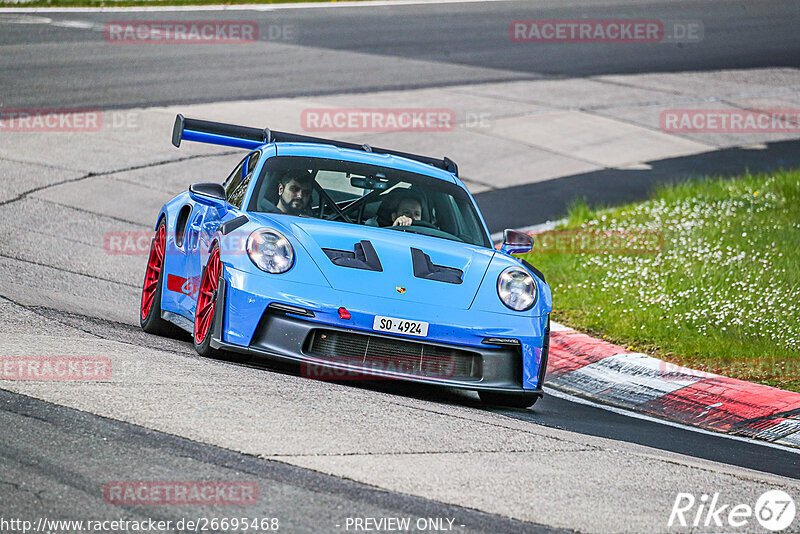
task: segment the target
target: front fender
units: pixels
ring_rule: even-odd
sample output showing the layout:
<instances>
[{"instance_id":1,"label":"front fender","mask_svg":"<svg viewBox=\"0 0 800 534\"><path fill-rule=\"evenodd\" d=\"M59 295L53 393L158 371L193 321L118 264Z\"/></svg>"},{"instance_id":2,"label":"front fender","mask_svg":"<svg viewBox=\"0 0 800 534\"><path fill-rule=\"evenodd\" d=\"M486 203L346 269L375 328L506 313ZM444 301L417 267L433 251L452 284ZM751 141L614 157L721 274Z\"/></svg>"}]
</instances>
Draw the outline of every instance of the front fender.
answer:
<instances>
[{"instance_id":1,"label":"front fender","mask_svg":"<svg viewBox=\"0 0 800 534\"><path fill-rule=\"evenodd\" d=\"M302 243L290 232L279 225L267 226L251 221L226 234L218 230L214 235L212 242L220 243L221 259L223 264L244 273L263 280L264 285L268 287L270 280L276 279L326 287L330 287L330 285ZM269 273L258 268L249 257L246 248L247 240L251 233L262 228L269 228L280 232L290 243L294 252L294 262L292 266L287 272L279 274Z\"/></svg>"}]
</instances>

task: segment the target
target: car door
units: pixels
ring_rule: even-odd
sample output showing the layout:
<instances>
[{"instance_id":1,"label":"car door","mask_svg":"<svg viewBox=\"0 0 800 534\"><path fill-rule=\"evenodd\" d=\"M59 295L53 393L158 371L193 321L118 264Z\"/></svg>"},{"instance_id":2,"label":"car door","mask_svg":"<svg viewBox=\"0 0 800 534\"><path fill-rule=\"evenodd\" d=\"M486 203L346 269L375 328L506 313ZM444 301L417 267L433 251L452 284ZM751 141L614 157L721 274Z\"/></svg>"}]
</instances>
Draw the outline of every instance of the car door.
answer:
<instances>
[{"instance_id":1,"label":"car door","mask_svg":"<svg viewBox=\"0 0 800 534\"><path fill-rule=\"evenodd\" d=\"M202 271L207 261L211 245L219 225L242 214L241 208L243 200L251 180L260 155L260 151L254 151L241 160L223 184L226 192L227 210L223 215L216 208L199 203L195 203L187 231L187 251L189 255L187 267L187 273L193 286L193 290L188 298L187 307L193 316L195 309ZM223 249L235 240L221 242Z\"/></svg>"}]
</instances>

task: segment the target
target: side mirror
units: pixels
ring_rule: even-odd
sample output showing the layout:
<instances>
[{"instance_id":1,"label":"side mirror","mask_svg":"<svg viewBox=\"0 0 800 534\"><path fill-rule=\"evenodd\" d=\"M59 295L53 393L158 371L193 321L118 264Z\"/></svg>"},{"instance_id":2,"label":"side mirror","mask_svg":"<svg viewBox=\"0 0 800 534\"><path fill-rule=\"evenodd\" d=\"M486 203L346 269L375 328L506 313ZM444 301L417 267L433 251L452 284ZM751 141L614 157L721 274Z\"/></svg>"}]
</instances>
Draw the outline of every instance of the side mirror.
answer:
<instances>
[{"instance_id":1,"label":"side mirror","mask_svg":"<svg viewBox=\"0 0 800 534\"><path fill-rule=\"evenodd\" d=\"M225 189L219 183L195 183L190 186L189 190L190 196L194 201L210 206L214 207L220 210L227 211L227 205Z\"/></svg>"},{"instance_id":2,"label":"side mirror","mask_svg":"<svg viewBox=\"0 0 800 534\"><path fill-rule=\"evenodd\" d=\"M500 251L507 254L518 254L530 252L534 242L533 237L526 233L508 229L504 230L504 240Z\"/></svg>"}]
</instances>

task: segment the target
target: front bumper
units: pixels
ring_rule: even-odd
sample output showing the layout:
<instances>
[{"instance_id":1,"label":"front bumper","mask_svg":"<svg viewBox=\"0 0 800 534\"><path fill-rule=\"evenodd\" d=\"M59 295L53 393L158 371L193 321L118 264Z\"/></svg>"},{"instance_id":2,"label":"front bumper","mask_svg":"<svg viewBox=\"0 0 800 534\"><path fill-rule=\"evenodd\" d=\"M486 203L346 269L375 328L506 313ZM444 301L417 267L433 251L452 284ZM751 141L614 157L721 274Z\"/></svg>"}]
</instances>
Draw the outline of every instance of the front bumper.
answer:
<instances>
[{"instance_id":1,"label":"front bumper","mask_svg":"<svg viewBox=\"0 0 800 534\"><path fill-rule=\"evenodd\" d=\"M547 355L547 318L453 309L359 294L354 295L315 285L313 301L298 295L309 292L309 286L277 280L269 286L271 296L264 295L264 284L250 280L251 275L226 267L219 296L224 312L223 320L216 321L211 343L212 347L301 363L301 371L306 376L333 379L361 377L387 378L514 394L540 395ZM379 333L371 330L375 313L363 310L387 310L376 313L417 320L426 319L430 322L429 335L425 338ZM269 307L272 302L308 310L314 317L306 317ZM345 354L340 357L319 344L319 339L340 339L339 346ZM490 337L518 339L517 345L489 345L482 341ZM339 319L339 307L346 307L352 316L349 320ZM368 337L365 348L357 342ZM323 369L332 369L339 372L325 374ZM384 350L376 352L376 346L382 346ZM389 354L395 349L397 356Z\"/></svg>"}]
</instances>

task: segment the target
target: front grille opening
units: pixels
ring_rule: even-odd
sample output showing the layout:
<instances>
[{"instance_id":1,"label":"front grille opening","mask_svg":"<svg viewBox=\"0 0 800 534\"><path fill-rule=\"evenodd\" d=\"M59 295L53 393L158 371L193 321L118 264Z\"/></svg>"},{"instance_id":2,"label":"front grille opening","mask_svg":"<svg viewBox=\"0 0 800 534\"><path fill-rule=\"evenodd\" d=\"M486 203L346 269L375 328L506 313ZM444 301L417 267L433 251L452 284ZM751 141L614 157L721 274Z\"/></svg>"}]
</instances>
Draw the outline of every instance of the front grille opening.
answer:
<instances>
[{"instance_id":1,"label":"front grille opening","mask_svg":"<svg viewBox=\"0 0 800 534\"><path fill-rule=\"evenodd\" d=\"M310 334L304 352L313 357L330 362L345 364L370 371L390 372L429 378L459 380L480 380L482 376L482 359L480 355L469 351L429 344L371 335L320 329L315 329Z\"/></svg>"}]
</instances>

